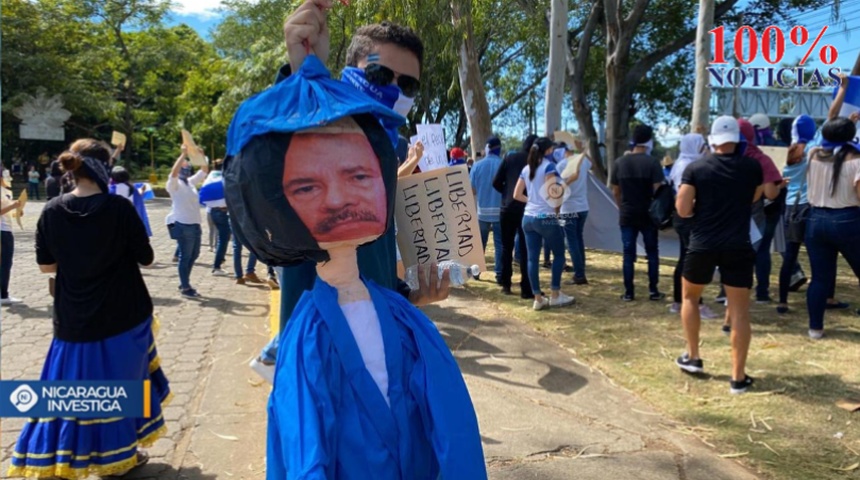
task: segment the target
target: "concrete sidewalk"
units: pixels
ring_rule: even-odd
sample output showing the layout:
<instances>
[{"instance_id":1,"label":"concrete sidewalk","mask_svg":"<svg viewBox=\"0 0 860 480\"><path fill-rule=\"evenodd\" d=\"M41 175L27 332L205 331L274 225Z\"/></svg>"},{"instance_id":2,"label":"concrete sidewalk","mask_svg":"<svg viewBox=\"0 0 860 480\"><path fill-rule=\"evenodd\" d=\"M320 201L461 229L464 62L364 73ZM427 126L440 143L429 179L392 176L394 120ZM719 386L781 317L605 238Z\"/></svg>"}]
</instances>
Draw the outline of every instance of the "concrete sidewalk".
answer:
<instances>
[{"instance_id":1,"label":"concrete sidewalk","mask_svg":"<svg viewBox=\"0 0 860 480\"><path fill-rule=\"evenodd\" d=\"M532 479L748 479L756 478L734 461L722 459L695 438L676 433L677 424L654 412L632 395L612 385L605 377L574 361L569 352L518 321L505 318L497 308L464 290L455 290L447 301L424 309L437 325L457 358L472 395L480 423L491 478L495 480ZM177 398L164 412L170 432L151 449L152 462L126 478L161 480L261 480L265 478L266 404L269 388L246 366L268 339L271 293L264 287L236 286L230 279L210 276L212 255L205 250L193 273L193 283L206 298L200 301L181 299L176 292L176 267L169 262L175 244L168 237L162 221L168 205L159 200L149 205L158 265L144 273L163 325L157 341L164 367ZM46 277L39 275L32 250L33 230L41 204L30 203L23 233L17 229L12 295L24 298L25 304L2 309L2 378L7 379L38 378L51 335ZM5 419L2 426L3 474L7 467L22 420Z\"/></svg>"}]
</instances>

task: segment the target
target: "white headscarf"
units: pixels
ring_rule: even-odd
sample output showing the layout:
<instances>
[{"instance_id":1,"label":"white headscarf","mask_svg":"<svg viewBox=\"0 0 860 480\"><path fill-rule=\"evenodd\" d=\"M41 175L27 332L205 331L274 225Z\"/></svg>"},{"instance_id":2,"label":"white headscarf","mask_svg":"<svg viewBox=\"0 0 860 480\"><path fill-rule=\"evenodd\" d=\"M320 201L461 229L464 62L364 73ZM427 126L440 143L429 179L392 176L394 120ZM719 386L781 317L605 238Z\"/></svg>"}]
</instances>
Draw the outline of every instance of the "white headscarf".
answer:
<instances>
[{"instance_id":1,"label":"white headscarf","mask_svg":"<svg viewBox=\"0 0 860 480\"><path fill-rule=\"evenodd\" d=\"M680 153L670 172L670 179L672 182L676 193L680 187L684 171L688 165L702 158L704 154L706 144L705 139L701 134L693 133L688 133L683 136L680 141Z\"/></svg>"}]
</instances>

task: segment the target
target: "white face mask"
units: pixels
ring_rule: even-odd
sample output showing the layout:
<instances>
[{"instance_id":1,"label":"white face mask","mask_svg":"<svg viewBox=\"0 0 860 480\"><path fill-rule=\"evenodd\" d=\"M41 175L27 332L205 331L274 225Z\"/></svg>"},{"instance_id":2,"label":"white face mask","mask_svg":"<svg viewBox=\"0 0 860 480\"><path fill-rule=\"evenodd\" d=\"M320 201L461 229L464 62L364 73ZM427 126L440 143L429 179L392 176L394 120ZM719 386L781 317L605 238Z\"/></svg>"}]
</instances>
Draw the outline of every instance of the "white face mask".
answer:
<instances>
[{"instance_id":1,"label":"white face mask","mask_svg":"<svg viewBox=\"0 0 860 480\"><path fill-rule=\"evenodd\" d=\"M407 97L400 92L399 96L392 109L396 112L402 116L406 117L413 107L415 102L414 98Z\"/></svg>"}]
</instances>

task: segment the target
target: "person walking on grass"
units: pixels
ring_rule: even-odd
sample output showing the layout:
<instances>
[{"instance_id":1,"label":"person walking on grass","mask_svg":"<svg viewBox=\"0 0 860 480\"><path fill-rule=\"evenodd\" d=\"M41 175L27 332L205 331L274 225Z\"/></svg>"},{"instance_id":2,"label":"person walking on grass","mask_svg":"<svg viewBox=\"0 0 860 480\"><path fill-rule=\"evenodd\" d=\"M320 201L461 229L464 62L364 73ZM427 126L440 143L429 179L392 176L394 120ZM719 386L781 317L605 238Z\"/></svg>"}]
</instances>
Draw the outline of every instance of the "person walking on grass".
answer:
<instances>
[{"instance_id":1,"label":"person walking on grass","mask_svg":"<svg viewBox=\"0 0 860 480\"><path fill-rule=\"evenodd\" d=\"M714 152L691 164L685 169L676 201L676 209L680 217L692 220L689 248L685 261L683 275L683 299L681 315L684 332L687 342L687 351L676 360L676 365L687 373L703 373L704 367L699 352L700 311L698 307L704 287L712 281L715 269L719 268L728 299L728 315L731 325L732 365L730 392L734 394L745 393L754 380L746 374L745 368L751 335L749 311L755 256L750 237L752 206L763 194L763 175L761 167L757 161L744 156L738 147L741 137L739 123L731 116L722 116L714 122L709 140Z\"/></svg>"},{"instance_id":2,"label":"person walking on grass","mask_svg":"<svg viewBox=\"0 0 860 480\"><path fill-rule=\"evenodd\" d=\"M171 238L177 241L179 285L181 295L188 298L198 298L202 296L190 285L190 277L193 265L199 255L202 235L201 224L202 222L198 194L196 186L204 181L208 173L208 166L204 165L197 173L193 173L193 168L187 158L187 148L184 144L181 148L181 154L174 164L166 185L166 189L172 200L171 210L166 219Z\"/></svg>"},{"instance_id":3,"label":"person walking on grass","mask_svg":"<svg viewBox=\"0 0 860 480\"><path fill-rule=\"evenodd\" d=\"M528 273L532 291L535 297L533 307L536 311L551 307L559 307L573 304L576 299L561 292L561 278L565 262L564 245L564 235L556 211L563 196L556 194L565 190L566 186L561 181L554 162L549 161L554 149L552 140L545 137L536 139L529 152L526 164L521 173L514 190L514 199L526 203L522 224L528 251ZM539 265L542 246L545 241L550 247L553 254L553 261L551 279L551 295L547 296L540 288Z\"/></svg>"},{"instance_id":4,"label":"person walking on grass","mask_svg":"<svg viewBox=\"0 0 860 480\"><path fill-rule=\"evenodd\" d=\"M586 264L584 237L584 229L589 211L588 194L588 176L592 166L590 159L586 155L575 156L576 151L582 151L582 141L577 137L576 145L567 145L563 143L553 154L559 157L557 168L570 193L568 198L564 200L559 210L560 217L564 222L563 229L568 250L570 254L573 266L573 279L563 282L567 285L587 285L588 281L585 274ZM571 169L570 162L575 162ZM568 176L563 176L569 171Z\"/></svg>"},{"instance_id":5,"label":"person walking on grass","mask_svg":"<svg viewBox=\"0 0 860 480\"><path fill-rule=\"evenodd\" d=\"M620 299L626 302L635 301L634 278L634 265L637 254L637 239L641 233L648 261L649 299L653 301L663 300L666 296L658 290L659 267L658 231L649 214L649 206L657 189L665 179L660 160L650 155L653 148L653 128L646 125L638 125L634 130L631 144L633 148L631 152L618 159L611 173L610 181L615 199L619 209L619 221L623 246L623 266L624 292Z\"/></svg>"},{"instance_id":6,"label":"person walking on grass","mask_svg":"<svg viewBox=\"0 0 860 480\"><path fill-rule=\"evenodd\" d=\"M816 341L824 336L824 314L827 307L827 299L834 288L837 259L840 252L848 263L856 277L860 280L860 146L857 142L857 131L854 122L847 118L840 117L828 121L822 128L823 144L810 152L808 171L808 201L812 208L807 223L805 240L812 270L812 278L807 296L807 307L809 314L809 337Z\"/></svg>"},{"instance_id":7,"label":"person walking on grass","mask_svg":"<svg viewBox=\"0 0 860 480\"><path fill-rule=\"evenodd\" d=\"M674 163L670 172L669 179L677 195L682 184L684 172L692 164L702 159L709 150L705 139L701 134L691 133L683 136L680 141L680 153L678 158ZM676 212L673 216L673 226L679 238L679 257L673 275L673 302L669 311L674 314L680 314L682 301L682 276L690 242L692 219L682 218ZM700 299L699 308L701 318L710 319L720 318L706 305Z\"/></svg>"},{"instance_id":8,"label":"person walking on grass","mask_svg":"<svg viewBox=\"0 0 860 480\"><path fill-rule=\"evenodd\" d=\"M490 137L487 141L486 147L488 153L486 157L477 162L470 172L470 179L473 191L476 197L482 246L485 252L487 246L490 232L492 231L494 251L494 270L496 283L501 285L502 271L501 261L502 251L500 216L502 195L493 188L493 182L495 175L502 163L501 154L501 141L496 137Z\"/></svg>"}]
</instances>

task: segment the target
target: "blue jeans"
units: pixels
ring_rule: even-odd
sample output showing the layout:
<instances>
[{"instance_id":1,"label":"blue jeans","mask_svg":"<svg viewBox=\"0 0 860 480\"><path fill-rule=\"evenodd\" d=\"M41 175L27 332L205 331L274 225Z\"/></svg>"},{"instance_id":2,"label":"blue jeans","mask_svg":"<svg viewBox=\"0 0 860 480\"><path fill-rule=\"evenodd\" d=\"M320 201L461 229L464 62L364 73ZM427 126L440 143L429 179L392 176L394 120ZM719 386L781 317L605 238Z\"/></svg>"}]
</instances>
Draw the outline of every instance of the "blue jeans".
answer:
<instances>
[{"instance_id":1,"label":"blue jeans","mask_svg":"<svg viewBox=\"0 0 860 480\"><path fill-rule=\"evenodd\" d=\"M641 233L647 256L648 264L649 292L653 294L658 293L659 269L658 232L656 227L651 224L645 227L637 226L621 226L623 249L623 272L625 295L635 298L635 291L633 282L634 274L634 265L637 254L637 237Z\"/></svg>"},{"instance_id":2,"label":"blue jeans","mask_svg":"<svg viewBox=\"0 0 860 480\"><path fill-rule=\"evenodd\" d=\"M822 330L824 326L824 314L828 297L832 294L835 284L838 255L841 253L848 263L856 276L860 279L860 207L839 209L812 208L807 224L805 241L812 270L812 279L807 294L807 306L809 314L809 329Z\"/></svg>"},{"instance_id":3,"label":"blue jeans","mask_svg":"<svg viewBox=\"0 0 860 480\"><path fill-rule=\"evenodd\" d=\"M2 231L0 234L0 298L9 298L8 286L9 287L14 250L14 237L11 231Z\"/></svg>"},{"instance_id":4,"label":"blue jeans","mask_svg":"<svg viewBox=\"0 0 860 480\"><path fill-rule=\"evenodd\" d=\"M565 259L564 248L564 234L557 217L553 216L536 217L525 215L522 222L528 253L528 274L533 294L538 295L543 295L539 285L539 273L541 252L544 241L548 244L552 252L553 260L551 271L551 290L556 291L560 290L561 282Z\"/></svg>"},{"instance_id":5,"label":"blue jeans","mask_svg":"<svg viewBox=\"0 0 860 480\"><path fill-rule=\"evenodd\" d=\"M491 230L493 234L494 250L494 271L497 283L501 278L501 253L502 248L501 241L502 235L500 222L498 221L493 222L479 221L482 245L485 251L487 246L489 234Z\"/></svg>"},{"instance_id":6,"label":"blue jeans","mask_svg":"<svg viewBox=\"0 0 860 480\"><path fill-rule=\"evenodd\" d=\"M213 267L214 271L220 269L225 259L227 248L231 234L231 228L227 211L213 209L210 213L212 220L216 227L218 236Z\"/></svg>"},{"instance_id":7,"label":"blue jeans","mask_svg":"<svg viewBox=\"0 0 860 480\"><path fill-rule=\"evenodd\" d=\"M39 183L32 183L28 182L28 194L29 198L33 199L38 200L40 199L39 194Z\"/></svg>"},{"instance_id":8,"label":"blue jeans","mask_svg":"<svg viewBox=\"0 0 860 480\"><path fill-rule=\"evenodd\" d=\"M242 252L243 248L241 243L236 238L234 234L233 241L233 257L235 278L243 278L242 259ZM257 258L250 250L246 269L244 270L244 274L248 274L255 273Z\"/></svg>"},{"instance_id":9,"label":"blue jeans","mask_svg":"<svg viewBox=\"0 0 860 480\"><path fill-rule=\"evenodd\" d=\"M769 298L769 293L771 266L771 252L770 252L776 229L782 217L778 215L768 215L766 219L765 227L762 233L762 239L759 244L756 254L755 273L757 283L756 290L756 299L761 300Z\"/></svg>"},{"instance_id":10,"label":"blue jeans","mask_svg":"<svg viewBox=\"0 0 860 480\"><path fill-rule=\"evenodd\" d=\"M202 236L202 230L200 224L183 224L175 221L173 228L173 234L178 243L179 257L178 269L180 280L180 289L185 290L191 288L190 281L190 276L193 265L199 256Z\"/></svg>"},{"instance_id":11,"label":"blue jeans","mask_svg":"<svg viewBox=\"0 0 860 480\"><path fill-rule=\"evenodd\" d=\"M588 215L588 211L584 211L573 214L562 214L565 221L564 230L568 250L570 254L573 265L574 273L574 278L581 279L585 279L585 249L583 233L586 220Z\"/></svg>"}]
</instances>

